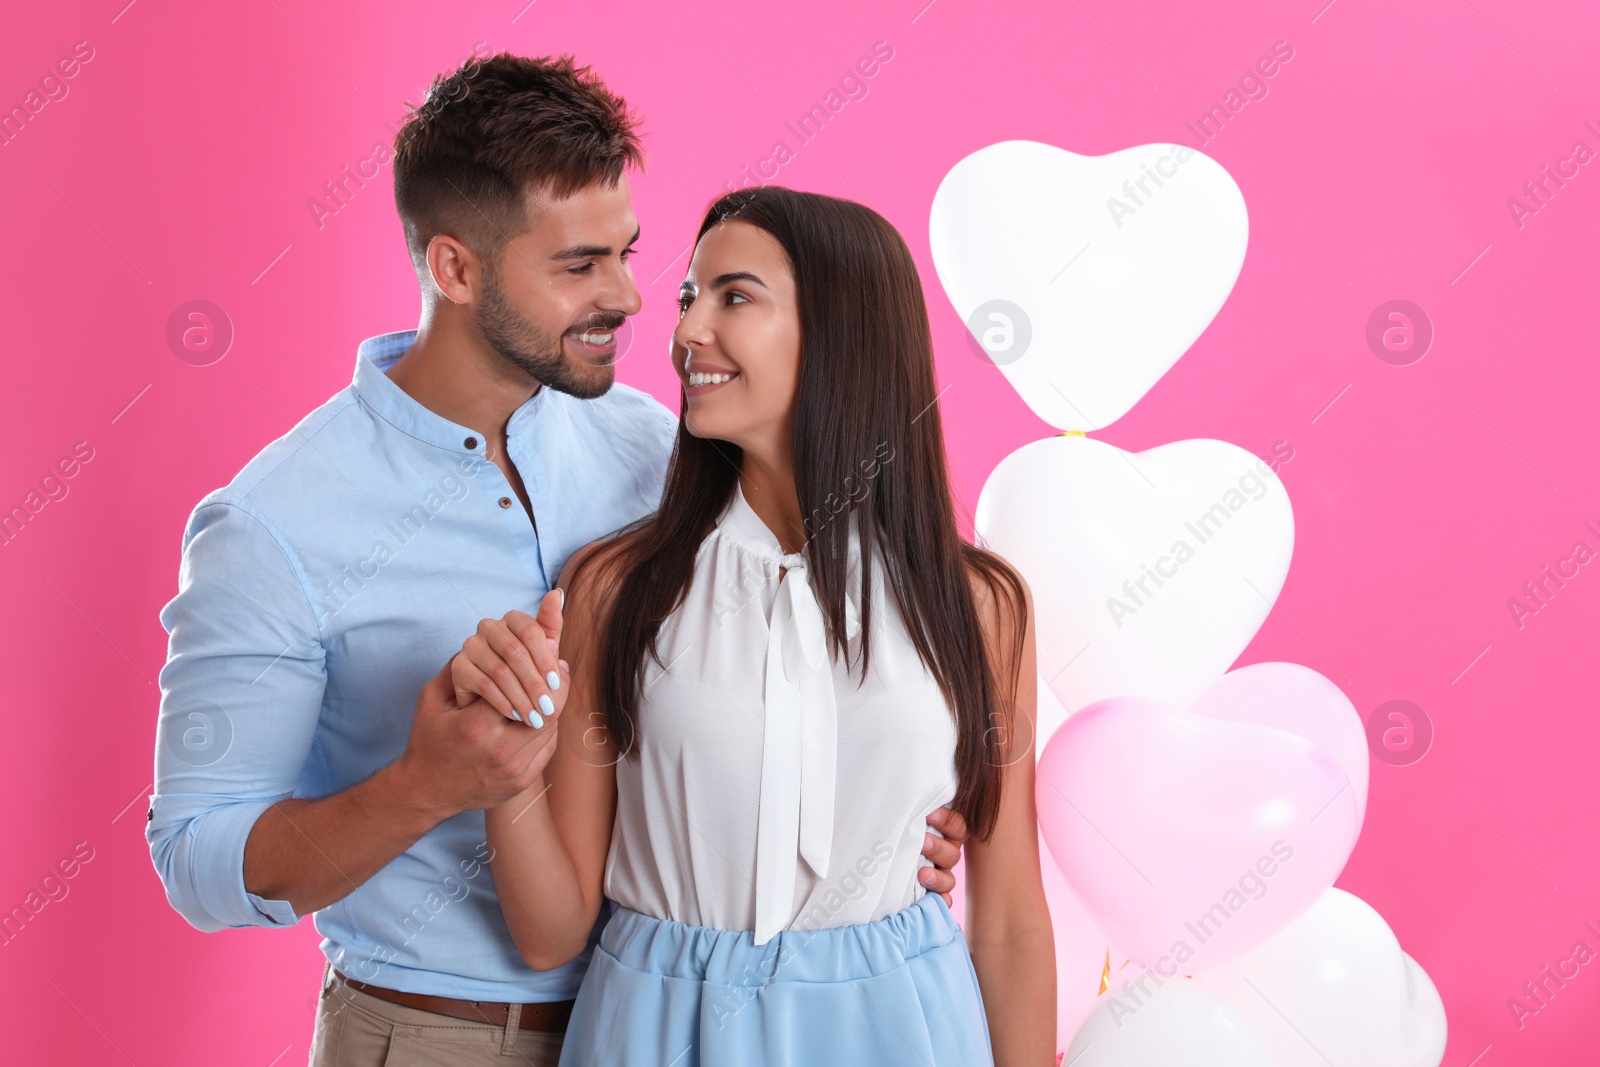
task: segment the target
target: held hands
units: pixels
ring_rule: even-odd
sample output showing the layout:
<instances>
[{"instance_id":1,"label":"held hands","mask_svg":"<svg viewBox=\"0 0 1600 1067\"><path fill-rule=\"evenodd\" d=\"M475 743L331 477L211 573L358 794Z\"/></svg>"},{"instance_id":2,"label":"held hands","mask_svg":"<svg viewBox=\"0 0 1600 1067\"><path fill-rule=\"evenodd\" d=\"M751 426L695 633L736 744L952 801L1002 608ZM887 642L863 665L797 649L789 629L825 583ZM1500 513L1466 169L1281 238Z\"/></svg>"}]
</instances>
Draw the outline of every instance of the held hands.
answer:
<instances>
[{"instance_id":1,"label":"held hands","mask_svg":"<svg viewBox=\"0 0 1600 1067\"><path fill-rule=\"evenodd\" d=\"M562 623L563 590L551 590L541 601L537 618L515 609L500 619L484 619L451 662L450 668L457 706L464 706L480 696L506 717L539 730L551 725L564 707L571 687L568 663L558 658Z\"/></svg>"},{"instance_id":2,"label":"held hands","mask_svg":"<svg viewBox=\"0 0 1600 1067\"><path fill-rule=\"evenodd\" d=\"M456 707L465 708L481 697L502 716L540 731L534 760L519 776L531 779L547 764L559 717L570 692L570 666L559 658L563 592L556 588L543 598L536 618L515 610L498 619L484 619L447 667ZM929 813L923 853L934 866L920 868L919 881L930 891L939 893L950 906L955 880L951 870L959 861L969 833L964 817L946 805Z\"/></svg>"},{"instance_id":3,"label":"held hands","mask_svg":"<svg viewBox=\"0 0 1600 1067\"><path fill-rule=\"evenodd\" d=\"M537 620L514 610L502 620L483 620L476 635L420 691L407 746L394 765L405 780L405 793L439 822L467 810L487 810L520 795L537 782L554 753L558 718L571 686L567 666L557 659L561 628L560 591L552 591L541 603Z\"/></svg>"}]
</instances>

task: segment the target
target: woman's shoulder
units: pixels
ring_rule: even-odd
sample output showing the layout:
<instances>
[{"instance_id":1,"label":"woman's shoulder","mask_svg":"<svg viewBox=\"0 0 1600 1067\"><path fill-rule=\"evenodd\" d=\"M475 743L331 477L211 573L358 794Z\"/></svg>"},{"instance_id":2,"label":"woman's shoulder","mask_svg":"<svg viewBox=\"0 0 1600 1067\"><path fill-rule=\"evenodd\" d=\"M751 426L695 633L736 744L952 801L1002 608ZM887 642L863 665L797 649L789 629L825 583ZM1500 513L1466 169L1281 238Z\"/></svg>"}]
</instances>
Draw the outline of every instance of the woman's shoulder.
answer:
<instances>
[{"instance_id":1,"label":"woman's shoulder","mask_svg":"<svg viewBox=\"0 0 1600 1067\"><path fill-rule=\"evenodd\" d=\"M998 554L990 550L968 544L964 548L964 562L976 605L986 623L1015 619L1020 612L1031 608L1031 590L1019 570Z\"/></svg>"},{"instance_id":2,"label":"woman's shoulder","mask_svg":"<svg viewBox=\"0 0 1600 1067\"><path fill-rule=\"evenodd\" d=\"M1031 590L1020 571L995 552L968 544L964 546L964 560L973 595L974 607L987 644L994 650L1018 650L1033 611Z\"/></svg>"},{"instance_id":3,"label":"woman's shoulder","mask_svg":"<svg viewBox=\"0 0 1600 1067\"><path fill-rule=\"evenodd\" d=\"M622 531L589 543L573 553L563 567L556 585L563 591L563 625L566 634L581 641L593 636L605 625L623 582L631 570L643 524L637 524Z\"/></svg>"},{"instance_id":4,"label":"woman's shoulder","mask_svg":"<svg viewBox=\"0 0 1600 1067\"><path fill-rule=\"evenodd\" d=\"M580 591L585 596L603 598L613 596L629 568L629 564L639 540L639 529L634 529L600 538L581 547L569 557L561 572L557 584L568 596Z\"/></svg>"}]
</instances>

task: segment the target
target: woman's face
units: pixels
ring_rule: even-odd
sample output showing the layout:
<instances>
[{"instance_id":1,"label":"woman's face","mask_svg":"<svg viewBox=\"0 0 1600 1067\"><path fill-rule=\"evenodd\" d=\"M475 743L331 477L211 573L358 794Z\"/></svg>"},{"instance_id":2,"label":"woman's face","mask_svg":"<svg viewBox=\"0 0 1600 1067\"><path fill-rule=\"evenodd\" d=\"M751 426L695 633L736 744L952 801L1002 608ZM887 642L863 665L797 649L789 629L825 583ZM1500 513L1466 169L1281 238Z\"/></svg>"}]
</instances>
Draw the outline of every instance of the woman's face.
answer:
<instances>
[{"instance_id":1,"label":"woman's face","mask_svg":"<svg viewBox=\"0 0 1600 1067\"><path fill-rule=\"evenodd\" d=\"M799 378L801 337L794 279L785 250L769 232L736 218L716 224L699 240L680 292L680 320L673 334L673 362L686 389L686 426L695 436L722 440L771 455L786 454Z\"/></svg>"}]
</instances>

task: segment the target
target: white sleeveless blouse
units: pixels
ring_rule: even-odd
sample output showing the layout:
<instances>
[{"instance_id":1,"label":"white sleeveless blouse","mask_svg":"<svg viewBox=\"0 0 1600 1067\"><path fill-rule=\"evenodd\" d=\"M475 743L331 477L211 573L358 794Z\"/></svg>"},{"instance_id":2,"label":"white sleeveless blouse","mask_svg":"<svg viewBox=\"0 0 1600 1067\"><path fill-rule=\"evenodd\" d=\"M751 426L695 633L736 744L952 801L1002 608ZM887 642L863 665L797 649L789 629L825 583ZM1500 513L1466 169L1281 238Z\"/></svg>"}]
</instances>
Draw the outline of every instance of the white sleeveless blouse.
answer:
<instances>
[{"instance_id":1,"label":"white sleeveless blouse","mask_svg":"<svg viewBox=\"0 0 1600 1067\"><path fill-rule=\"evenodd\" d=\"M927 892L918 880L926 815L954 798L956 729L948 704L918 656L875 557L871 670L859 689L859 536L851 529L847 613L853 674L841 658L828 662L822 611L808 581L805 552L788 555L737 487L727 508L699 547L687 599L660 627L661 665L647 657L637 724L638 757L616 763L618 806L605 872L605 896L648 916L724 930L754 931L754 944L765 944L779 929L817 929L876 921L912 904Z\"/></svg>"}]
</instances>

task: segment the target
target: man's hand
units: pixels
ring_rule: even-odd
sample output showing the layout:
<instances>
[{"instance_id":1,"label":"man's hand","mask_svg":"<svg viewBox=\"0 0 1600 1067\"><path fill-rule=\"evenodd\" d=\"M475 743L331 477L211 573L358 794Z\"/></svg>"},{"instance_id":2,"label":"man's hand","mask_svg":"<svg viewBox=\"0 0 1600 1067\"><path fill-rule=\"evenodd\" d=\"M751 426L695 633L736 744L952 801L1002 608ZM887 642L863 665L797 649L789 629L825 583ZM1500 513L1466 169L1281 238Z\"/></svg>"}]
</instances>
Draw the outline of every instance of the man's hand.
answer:
<instances>
[{"instance_id":1,"label":"man's hand","mask_svg":"<svg viewBox=\"0 0 1600 1067\"><path fill-rule=\"evenodd\" d=\"M547 719L544 727L536 730L507 718L485 700L475 699L462 708L454 699L451 667L449 663L420 691L407 746L393 767L408 784L408 795L442 821L467 810L482 810L497 806L531 787L554 754L558 730L557 718Z\"/></svg>"},{"instance_id":2,"label":"man's hand","mask_svg":"<svg viewBox=\"0 0 1600 1067\"><path fill-rule=\"evenodd\" d=\"M962 816L947 806L942 806L928 815L927 822L936 832L926 833L923 854L934 863L935 867L922 867L919 872L919 881L930 890L940 893L948 906L953 907L950 891L954 889L955 879L951 870L961 858L961 851L968 837L968 829Z\"/></svg>"}]
</instances>

